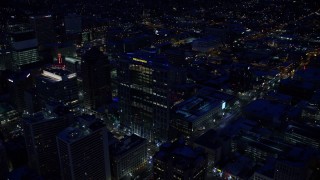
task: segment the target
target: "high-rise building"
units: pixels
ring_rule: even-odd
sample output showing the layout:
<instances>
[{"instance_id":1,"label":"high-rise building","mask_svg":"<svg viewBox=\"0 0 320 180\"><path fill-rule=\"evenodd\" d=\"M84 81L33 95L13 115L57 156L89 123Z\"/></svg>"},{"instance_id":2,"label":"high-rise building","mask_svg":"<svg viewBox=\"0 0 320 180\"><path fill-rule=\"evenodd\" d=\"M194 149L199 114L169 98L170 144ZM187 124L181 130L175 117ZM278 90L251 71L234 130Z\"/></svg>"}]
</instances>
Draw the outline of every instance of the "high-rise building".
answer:
<instances>
[{"instance_id":1,"label":"high-rise building","mask_svg":"<svg viewBox=\"0 0 320 180\"><path fill-rule=\"evenodd\" d=\"M277 158L278 157L285 152L289 151L291 147L290 145L283 143L279 143L278 141L270 139L264 137L260 137L249 133L252 133L250 132L242 132L242 133L232 139L231 143L231 147L233 152L241 152L256 162L265 162L269 156Z\"/></svg>"},{"instance_id":2,"label":"high-rise building","mask_svg":"<svg viewBox=\"0 0 320 180\"><path fill-rule=\"evenodd\" d=\"M97 109L102 108L106 105L112 101L111 81L110 68L109 62L106 56L97 48L94 47L89 50L85 52L86 53L82 56L81 67L81 72L83 87L84 107L90 109Z\"/></svg>"},{"instance_id":3,"label":"high-rise building","mask_svg":"<svg viewBox=\"0 0 320 180\"><path fill-rule=\"evenodd\" d=\"M15 130L20 121L20 115L15 109L15 108L8 104L3 102L1 102L0 105L0 126L1 132L0 134L4 136L4 139L8 139L10 137L10 133Z\"/></svg>"},{"instance_id":4,"label":"high-rise building","mask_svg":"<svg viewBox=\"0 0 320 180\"><path fill-rule=\"evenodd\" d=\"M36 36L38 44L40 47L40 49L54 46L54 43L56 43L56 36L54 30L53 22L53 18L52 15L45 15L43 16L32 16L30 17L30 21L35 31Z\"/></svg>"},{"instance_id":5,"label":"high-rise building","mask_svg":"<svg viewBox=\"0 0 320 180\"><path fill-rule=\"evenodd\" d=\"M56 51L57 45L57 39L54 26L53 19L52 15L44 15L40 16L31 16L30 18L30 22L35 32L38 44L38 47L39 57L42 61L49 62L51 63L53 59L52 60L53 55Z\"/></svg>"},{"instance_id":6,"label":"high-rise building","mask_svg":"<svg viewBox=\"0 0 320 180\"><path fill-rule=\"evenodd\" d=\"M24 96L26 90L27 90L32 87L32 82L31 73L27 72L19 72L11 75L8 80L9 83L8 84L11 100L12 104L15 105L16 110L21 113L25 110L26 110L26 104Z\"/></svg>"},{"instance_id":7,"label":"high-rise building","mask_svg":"<svg viewBox=\"0 0 320 180\"><path fill-rule=\"evenodd\" d=\"M190 146L184 144L186 143L182 140L172 142L165 143L161 145L160 149L153 157L153 171L154 179L158 180L163 179L171 179L192 180L204 180L206 176L207 172L207 163L208 159L206 154L202 148L193 148Z\"/></svg>"},{"instance_id":8,"label":"high-rise building","mask_svg":"<svg viewBox=\"0 0 320 180\"><path fill-rule=\"evenodd\" d=\"M274 179L281 180L303 180L308 179L308 175L309 167L308 167L311 161L315 156L312 151L311 149L295 148L294 147L291 151L287 152L277 159L276 163L275 164Z\"/></svg>"},{"instance_id":9,"label":"high-rise building","mask_svg":"<svg viewBox=\"0 0 320 180\"><path fill-rule=\"evenodd\" d=\"M111 164L112 178L115 180L119 180L125 177L129 177L134 175L146 169L148 157L147 154L147 140L138 136L133 134L134 135L124 137L124 138L120 140L120 142L110 145L110 154Z\"/></svg>"},{"instance_id":10,"label":"high-rise building","mask_svg":"<svg viewBox=\"0 0 320 180\"><path fill-rule=\"evenodd\" d=\"M58 150L60 162L61 175L61 179L66 180L91 179L107 180L111 180L110 165L109 155L108 138L108 133L106 129L101 120L97 119L93 116L87 115L83 115L78 117L75 123L58 134L57 138Z\"/></svg>"},{"instance_id":11,"label":"high-rise building","mask_svg":"<svg viewBox=\"0 0 320 180\"><path fill-rule=\"evenodd\" d=\"M11 62L9 62L9 68L15 71L21 70L21 66L33 63L38 61L37 42L34 30L29 26L31 25L20 23L15 23L13 24L9 24L8 27L8 31L10 39L9 42L10 42L12 58Z\"/></svg>"},{"instance_id":12,"label":"high-rise building","mask_svg":"<svg viewBox=\"0 0 320 180\"><path fill-rule=\"evenodd\" d=\"M0 179L1 177L5 178L7 176L8 172L8 163L7 159L6 152L4 144L0 138Z\"/></svg>"},{"instance_id":13,"label":"high-rise building","mask_svg":"<svg viewBox=\"0 0 320 180\"><path fill-rule=\"evenodd\" d=\"M8 41L6 35L5 37L5 33L1 32L1 31L5 31L1 29L1 25L0 27L0 71L2 71L6 70L9 62L10 62L11 58L11 51L9 46L8 45Z\"/></svg>"},{"instance_id":14,"label":"high-rise building","mask_svg":"<svg viewBox=\"0 0 320 180\"><path fill-rule=\"evenodd\" d=\"M64 64L66 65L66 69L74 73L80 74L81 70L81 60L76 58L66 57L65 56Z\"/></svg>"},{"instance_id":15,"label":"high-rise building","mask_svg":"<svg viewBox=\"0 0 320 180\"><path fill-rule=\"evenodd\" d=\"M8 49L1 49L0 47L0 71L3 71L7 69L8 67L9 62L10 62L12 57L11 55L11 51Z\"/></svg>"},{"instance_id":16,"label":"high-rise building","mask_svg":"<svg viewBox=\"0 0 320 180\"><path fill-rule=\"evenodd\" d=\"M168 133L171 107L177 102L181 100L179 95L174 88L186 82L186 74L183 68L177 67L170 64L166 58L153 52L140 52L128 55L120 59L117 71L118 81L118 88L120 112L120 119L121 123L132 132L150 140L166 140Z\"/></svg>"},{"instance_id":17,"label":"high-rise building","mask_svg":"<svg viewBox=\"0 0 320 180\"><path fill-rule=\"evenodd\" d=\"M66 33L67 34L77 34L82 32L82 17L78 15L74 14L70 14L66 16L65 17L64 22Z\"/></svg>"},{"instance_id":18,"label":"high-rise building","mask_svg":"<svg viewBox=\"0 0 320 180\"><path fill-rule=\"evenodd\" d=\"M59 108L62 106L53 106L47 105L46 110L33 114L23 117L23 127L24 131L27 150L30 168L31 167L36 170L40 174L47 179L59 179L59 161L58 157L56 139L56 135L65 128L67 127L68 119L68 112L63 108Z\"/></svg>"},{"instance_id":19,"label":"high-rise building","mask_svg":"<svg viewBox=\"0 0 320 180\"><path fill-rule=\"evenodd\" d=\"M43 70L41 75L37 77L36 78L36 88L40 99L41 99L43 105L44 103L48 101L52 100L64 103L66 105L72 108L76 107L78 103L78 87L76 73L72 73L64 69L59 66L53 66L47 68Z\"/></svg>"},{"instance_id":20,"label":"high-rise building","mask_svg":"<svg viewBox=\"0 0 320 180\"><path fill-rule=\"evenodd\" d=\"M24 101L26 106L25 111L25 112L30 114L35 113L41 110L42 108L41 101L39 97L38 96L36 88L35 87L30 89L29 89L24 92Z\"/></svg>"}]
</instances>

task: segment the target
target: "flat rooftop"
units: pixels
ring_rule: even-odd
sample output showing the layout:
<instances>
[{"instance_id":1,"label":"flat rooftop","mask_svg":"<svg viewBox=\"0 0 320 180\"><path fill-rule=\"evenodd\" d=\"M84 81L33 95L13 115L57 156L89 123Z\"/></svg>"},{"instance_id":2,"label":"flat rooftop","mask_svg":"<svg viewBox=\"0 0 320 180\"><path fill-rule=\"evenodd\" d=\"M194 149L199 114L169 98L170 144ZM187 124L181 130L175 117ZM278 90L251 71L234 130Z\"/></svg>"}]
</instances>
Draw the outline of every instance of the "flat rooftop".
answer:
<instances>
[{"instance_id":1,"label":"flat rooftop","mask_svg":"<svg viewBox=\"0 0 320 180\"><path fill-rule=\"evenodd\" d=\"M43 70L46 71L47 71L56 75L63 76L65 76L73 73L69 71L61 68L50 67L52 68L47 68Z\"/></svg>"},{"instance_id":2,"label":"flat rooftop","mask_svg":"<svg viewBox=\"0 0 320 180\"><path fill-rule=\"evenodd\" d=\"M76 118L76 122L72 125L64 130L58 134L58 138L68 143L71 143L81 139L91 134L97 130L98 130L105 127L105 126L101 120L96 118L94 115L81 115Z\"/></svg>"},{"instance_id":3,"label":"flat rooftop","mask_svg":"<svg viewBox=\"0 0 320 180\"><path fill-rule=\"evenodd\" d=\"M138 136L134 134L130 135L132 136L127 136L120 140L120 142L116 143L111 146L110 147L110 151L112 154L112 156L119 156L126 153L126 152L131 151L136 147L141 146L139 145L146 144L147 142L147 140Z\"/></svg>"},{"instance_id":4,"label":"flat rooftop","mask_svg":"<svg viewBox=\"0 0 320 180\"><path fill-rule=\"evenodd\" d=\"M131 53L127 53L126 58L123 59L125 59L131 63L144 64L150 66L166 67L170 66L170 63L167 58L163 55L156 54L155 52L147 51L137 51L139 52Z\"/></svg>"},{"instance_id":5,"label":"flat rooftop","mask_svg":"<svg viewBox=\"0 0 320 180\"><path fill-rule=\"evenodd\" d=\"M55 113L49 113L45 111L41 111L36 113L23 117L24 122L28 123L29 124L35 124L43 122L46 122L54 120L58 117Z\"/></svg>"},{"instance_id":6,"label":"flat rooftop","mask_svg":"<svg viewBox=\"0 0 320 180\"><path fill-rule=\"evenodd\" d=\"M258 118L267 119L271 120L278 119L286 113L288 109L288 106L280 103L268 100L262 99L258 99L252 102L244 108L244 113L251 115L253 115ZM248 117L249 119L251 118L249 117Z\"/></svg>"},{"instance_id":7,"label":"flat rooftop","mask_svg":"<svg viewBox=\"0 0 320 180\"><path fill-rule=\"evenodd\" d=\"M198 167L203 165L203 161L205 161L207 157L202 148L194 148L191 146L183 144L185 143L181 140L180 140L173 143L169 142L165 143L161 146L159 151L154 155L154 159L160 160L164 162L170 163L171 162L175 168L176 167L177 167L184 170L189 168Z\"/></svg>"},{"instance_id":8,"label":"flat rooftop","mask_svg":"<svg viewBox=\"0 0 320 180\"><path fill-rule=\"evenodd\" d=\"M41 77L51 81L52 82L58 82L63 80L75 78L76 77L76 73L73 73L67 70L57 67L51 67L43 70L42 75Z\"/></svg>"},{"instance_id":9,"label":"flat rooftop","mask_svg":"<svg viewBox=\"0 0 320 180\"><path fill-rule=\"evenodd\" d=\"M196 120L200 117L206 114L212 110L216 108L222 108L223 103L226 102L226 103L231 101L234 97L228 94L223 93L210 88L202 88L204 89L200 89L196 95L176 105L176 109L175 114L179 117L190 122L192 122Z\"/></svg>"}]
</instances>

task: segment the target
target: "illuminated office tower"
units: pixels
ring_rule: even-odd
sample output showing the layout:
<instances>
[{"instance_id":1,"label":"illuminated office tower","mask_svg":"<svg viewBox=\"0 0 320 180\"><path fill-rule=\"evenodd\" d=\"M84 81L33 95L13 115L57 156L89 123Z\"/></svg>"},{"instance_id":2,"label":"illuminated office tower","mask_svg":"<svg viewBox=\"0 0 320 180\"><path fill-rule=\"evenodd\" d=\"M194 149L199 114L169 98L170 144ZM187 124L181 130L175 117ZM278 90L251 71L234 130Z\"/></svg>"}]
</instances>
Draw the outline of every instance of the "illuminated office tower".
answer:
<instances>
[{"instance_id":1,"label":"illuminated office tower","mask_svg":"<svg viewBox=\"0 0 320 180\"><path fill-rule=\"evenodd\" d=\"M122 179L129 176L133 174L138 174L144 170L148 164L147 162L148 158L147 153L147 140L138 136L133 134L134 135L124 137L124 138L119 141L119 142L109 146L110 148L110 154L112 177L113 179L118 180Z\"/></svg>"},{"instance_id":2,"label":"illuminated office tower","mask_svg":"<svg viewBox=\"0 0 320 180\"><path fill-rule=\"evenodd\" d=\"M158 55L154 52L150 51L151 52L140 52L128 55L120 59L117 72L119 87L118 86L120 113L120 122L130 131L149 140L166 140L168 132L170 117L170 113L171 107L179 100L179 96L173 88L185 83L186 79L186 73L182 68L176 67L169 63L165 57Z\"/></svg>"},{"instance_id":3,"label":"illuminated office tower","mask_svg":"<svg viewBox=\"0 0 320 180\"><path fill-rule=\"evenodd\" d=\"M37 43L37 39L36 39L34 30L27 24L21 24L23 23L17 24L18 23L14 24L9 24L8 26L8 30L10 41L10 45L12 49L12 59L10 63L9 64L9 68L15 71L19 71L20 70L22 66L33 63L38 61Z\"/></svg>"},{"instance_id":4,"label":"illuminated office tower","mask_svg":"<svg viewBox=\"0 0 320 180\"><path fill-rule=\"evenodd\" d=\"M111 80L110 69L110 65L107 57L97 48L95 46L89 50L85 52L86 53L82 56L81 67L81 72L83 87L84 106L89 109L93 109L95 110L105 106L112 101Z\"/></svg>"},{"instance_id":5,"label":"illuminated office tower","mask_svg":"<svg viewBox=\"0 0 320 180\"><path fill-rule=\"evenodd\" d=\"M111 180L110 165L109 155L108 138L108 133L106 129L101 120L97 119L93 116L87 115L83 115L78 117L75 123L61 132L57 136L57 141L60 164L61 179L66 180L90 179L101 180Z\"/></svg>"},{"instance_id":6,"label":"illuminated office tower","mask_svg":"<svg viewBox=\"0 0 320 180\"><path fill-rule=\"evenodd\" d=\"M52 101L51 100L60 102L71 108L75 107L78 103L78 87L76 73L72 73L58 66L53 66L47 68L43 70L41 75L36 78L36 87L39 97L43 103L40 104L44 104L48 101Z\"/></svg>"},{"instance_id":7,"label":"illuminated office tower","mask_svg":"<svg viewBox=\"0 0 320 180\"><path fill-rule=\"evenodd\" d=\"M29 162L30 167L36 170L42 176L47 179L59 179L59 163L57 149L56 139L56 135L65 128L67 127L68 120L66 111L62 108L57 107L48 105L46 110L33 114L23 117L22 124L23 124L24 134L27 150Z\"/></svg>"}]
</instances>

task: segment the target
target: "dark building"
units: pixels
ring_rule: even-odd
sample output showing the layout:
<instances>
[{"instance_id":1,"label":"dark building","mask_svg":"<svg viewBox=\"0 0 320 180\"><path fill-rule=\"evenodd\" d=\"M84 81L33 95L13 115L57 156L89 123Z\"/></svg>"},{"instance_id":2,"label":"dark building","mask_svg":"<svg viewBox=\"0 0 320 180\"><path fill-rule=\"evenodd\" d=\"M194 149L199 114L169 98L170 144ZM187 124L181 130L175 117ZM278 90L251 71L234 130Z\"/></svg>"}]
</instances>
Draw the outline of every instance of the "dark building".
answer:
<instances>
[{"instance_id":1,"label":"dark building","mask_svg":"<svg viewBox=\"0 0 320 180\"><path fill-rule=\"evenodd\" d=\"M243 108L243 113L246 118L250 120L253 120L260 123L261 124L271 126L269 125L279 126L282 122L286 120L288 109L289 111L289 106L284 104L279 103L277 102L264 99L258 99L254 101L253 101Z\"/></svg>"},{"instance_id":2,"label":"dark building","mask_svg":"<svg viewBox=\"0 0 320 180\"><path fill-rule=\"evenodd\" d=\"M237 65L231 69L230 74L229 80L231 85L231 88L237 91L242 91L240 92L246 91L252 88L253 79L253 75L249 67L245 65Z\"/></svg>"},{"instance_id":3,"label":"dark building","mask_svg":"<svg viewBox=\"0 0 320 180\"><path fill-rule=\"evenodd\" d=\"M304 180L309 178L310 174L307 173L310 172L309 166L312 159L316 157L313 151L309 149L297 148L293 148L292 150L278 158L275 164L275 168L274 179L285 180Z\"/></svg>"},{"instance_id":4,"label":"dark building","mask_svg":"<svg viewBox=\"0 0 320 180\"><path fill-rule=\"evenodd\" d=\"M0 105L0 134L4 137L2 138L7 139L11 137L10 133L16 129L20 121L20 113L17 112L14 107L7 103L1 102Z\"/></svg>"},{"instance_id":5,"label":"dark building","mask_svg":"<svg viewBox=\"0 0 320 180\"><path fill-rule=\"evenodd\" d=\"M91 179L111 180L110 165L109 155L108 138L108 132L103 124L100 119L96 119L94 116L88 115L82 115L77 117L76 121L72 125L61 132L57 136L57 141L60 164L61 179L66 180Z\"/></svg>"},{"instance_id":6,"label":"dark building","mask_svg":"<svg viewBox=\"0 0 320 180\"><path fill-rule=\"evenodd\" d=\"M207 155L202 148L193 148L185 144L184 140L180 140L173 142L174 143L169 142L162 144L159 151L153 156L153 171L154 179L171 179L192 180L204 180L206 176L207 172L207 164L208 162Z\"/></svg>"},{"instance_id":7,"label":"dark building","mask_svg":"<svg viewBox=\"0 0 320 180\"><path fill-rule=\"evenodd\" d=\"M4 144L0 138L0 180L3 176L4 179L7 175L8 173L8 163L7 159L6 150Z\"/></svg>"},{"instance_id":8,"label":"dark building","mask_svg":"<svg viewBox=\"0 0 320 180\"><path fill-rule=\"evenodd\" d=\"M82 17L78 15L74 14L69 14L64 18L65 28L66 34L70 35L73 34L77 34L82 32Z\"/></svg>"},{"instance_id":9,"label":"dark building","mask_svg":"<svg viewBox=\"0 0 320 180\"><path fill-rule=\"evenodd\" d=\"M224 160L225 160L228 154L231 151L230 146L231 144L230 139L226 138L228 137L219 136L218 132L212 129L209 130L194 141L194 146L204 148L206 152L208 155L208 168L213 167Z\"/></svg>"},{"instance_id":10,"label":"dark building","mask_svg":"<svg viewBox=\"0 0 320 180\"><path fill-rule=\"evenodd\" d=\"M117 180L119 180L125 177L128 177L139 174L139 172L143 171L146 167L148 158L147 153L147 140L138 136L133 134L133 135L125 137L118 142L110 146L110 157L111 163L112 179Z\"/></svg>"},{"instance_id":11,"label":"dark building","mask_svg":"<svg viewBox=\"0 0 320 180\"><path fill-rule=\"evenodd\" d=\"M40 111L42 108L41 100L40 99L37 92L36 87L29 89L24 92L24 98L26 107L25 111L30 114Z\"/></svg>"},{"instance_id":12,"label":"dark building","mask_svg":"<svg viewBox=\"0 0 320 180\"><path fill-rule=\"evenodd\" d=\"M4 71L4 70L8 69L8 66L12 58L11 54L11 50L9 49L1 49L0 47L0 71Z\"/></svg>"},{"instance_id":13,"label":"dark building","mask_svg":"<svg viewBox=\"0 0 320 180\"><path fill-rule=\"evenodd\" d=\"M30 17L30 21L35 31L35 32L39 47L40 52L41 51L47 48L51 48L55 46L56 40L56 35L54 31L53 20L53 19L52 15L45 15L41 16L34 16Z\"/></svg>"},{"instance_id":14,"label":"dark building","mask_svg":"<svg viewBox=\"0 0 320 180\"><path fill-rule=\"evenodd\" d=\"M313 127L305 125L294 124L290 124L285 130L285 131L283 134L283 139L288 143L295 145L302 145L312 147L319 150L320 148L320 134L319 127Z\"/></svg>"},{"instance_id":15,"label":"dark building","mask_svg":"<svg viewBox=\"0 0 320 180\"><path fill-rule=\"evenodd\" d=\"M16 169L15 169L9 173L8 178L9 179L26 179L39 180L43 180L43 177L38 175L37 172L30 168L26 166L21 166L23 167L20 167Z\"/></svg>"},{"instance_id":16,"label":"dark building","mask_svg":"<svg viewBox=\"0 0 320 180\"><path fill-rule=\"evenodd\" d=\"M312 83L307 81L301 81L293 79L288 79L290 78L281 80L279 87L279 92L292 96L296 101L299 100L307 100L311 98L314 93L315 87L316 86Z\"/></svg>"},{"instance_id":17,"label":"dark building","mask_svg":"<svg viewBox=\"0 0 320 180\"><path fill-rule=\"evenodd\" d=\"M62 108L54 104L49 104L51 105L47 105L46 109L43 111L23 117L23 121L22 121L25 137L26 144L28 155L29 163L30 167L37 171L41 175L47 179L54 179L59 178L59 163L57 149L56 139L56 135L65 128L67 127L68 119L68 113Z\"/></svg>"},{"instance_id":18,"label":"dark building","mask_svg":"<svg viewBox=\"0 0 320 180\"><path fill-rule=\"evenodd\" d=\"M18 112L21 113L25 110L26 110L26 104L24 96L25 95L25 91L32 87L33 81L29 72L22 72L18 73L15 73L10 76L8 80L9 83L8 84L11 100L12 103L15 107Z\"/></svg>"},{"instance_id":19,"label":"dark building","mask_svg":"<svg viewBox=\"0 0 320 180\"><path fill-rule=\"evenodd\" d=\"M289 150L290 150L291 146L285 143L282 143L276 140L255 136L248 132L240 135L234 138L231 143L233 153L234 152L238 152L242 153L246 155L256 162L265 162L269 156L276 158Z\"/></svg>"},{"instance_id":20,"label":"dark building","mask_svg":"<svg viewBox=\"0 0 320 180\"><path fill-rule=\"evenodd\" d=\"M89 50L85 52L86 53L82 56L81 67L81 72L83 88L84 107L90 109L98 109L106 105L112 101L111 80L110 70L111 70L107 56L102 53L98 48L93 47Z\"/></svg>"}]
</instances>

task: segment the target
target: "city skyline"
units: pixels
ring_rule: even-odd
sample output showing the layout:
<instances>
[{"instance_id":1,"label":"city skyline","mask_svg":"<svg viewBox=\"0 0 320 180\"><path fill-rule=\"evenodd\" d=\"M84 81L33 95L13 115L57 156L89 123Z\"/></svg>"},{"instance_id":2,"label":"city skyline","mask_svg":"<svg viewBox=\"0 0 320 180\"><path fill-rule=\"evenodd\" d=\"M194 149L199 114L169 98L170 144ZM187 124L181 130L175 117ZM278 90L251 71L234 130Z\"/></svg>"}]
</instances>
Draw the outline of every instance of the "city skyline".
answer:
<instances>
[{"instance_id":1,"label":"city skyline","mask_svg":"<svg viewBox=\"0 0 320 180\"><path fill-rule=\"evenodd\" d=\"M0 2L0 180L44 180L87 180L91 179L100 180L224 180L317 180L320 176L320 2L312 0L166 0L159 1L140 0L4 0Z\"/></svg>"}]
</instances>

